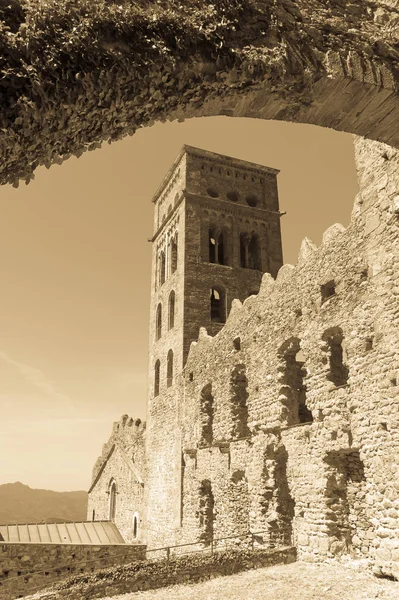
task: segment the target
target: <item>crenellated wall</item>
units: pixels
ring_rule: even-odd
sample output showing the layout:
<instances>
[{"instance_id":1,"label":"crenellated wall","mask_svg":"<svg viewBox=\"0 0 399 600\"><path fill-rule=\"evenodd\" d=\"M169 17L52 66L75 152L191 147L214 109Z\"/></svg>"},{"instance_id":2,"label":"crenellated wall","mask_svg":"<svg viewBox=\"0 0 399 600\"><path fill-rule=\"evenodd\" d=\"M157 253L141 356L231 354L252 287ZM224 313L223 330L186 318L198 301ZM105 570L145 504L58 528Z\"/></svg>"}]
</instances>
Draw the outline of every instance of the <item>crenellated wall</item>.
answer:
<instances>
[{"instance_id":1,"label":"crenellated wall","mask_svg":"<svg viewBox=\"0 0 399 600\"><path fill-rule=\"evenodd\" d=\"M146 467L145 462L145 438L146 424L139 419L134 420L123 414L119 422L114 423L112 433L93 469L92 482L89 492L88 501L88 520L113 520L120 531L125 542L138 543L143 537L144 503L144 484ZM111 495L113 495L115 504L114 515L111 514Z\"/></svg>"},{"instance_id":2,"label":"crenellated wall","mask_svg":"<svg viewBox=\"0 0 399 600\"><path fill-rule=\"evenodd\" d=\"M242 303L234 300L226 325L212 338L203 329L197 342L192 344L185 369L168 391L160 396L148 416L151 439L158 443L147 446L148 482L157 501L149 504L148 541L153 547L163 541L175 543L239 533L266 531L265 539L293 539L302 558L315 559L346 553L370 560L377 572L399 577L399 243L399 154L388 146L356 138L355 147L360 187L348 229L337 223L326 231L319 249L308 238L303 241L296 266L283 265L275 281L269 273L264 275L259 293ZM156 533L151 529L158 522Z\"/></svg>"}]
</instances>

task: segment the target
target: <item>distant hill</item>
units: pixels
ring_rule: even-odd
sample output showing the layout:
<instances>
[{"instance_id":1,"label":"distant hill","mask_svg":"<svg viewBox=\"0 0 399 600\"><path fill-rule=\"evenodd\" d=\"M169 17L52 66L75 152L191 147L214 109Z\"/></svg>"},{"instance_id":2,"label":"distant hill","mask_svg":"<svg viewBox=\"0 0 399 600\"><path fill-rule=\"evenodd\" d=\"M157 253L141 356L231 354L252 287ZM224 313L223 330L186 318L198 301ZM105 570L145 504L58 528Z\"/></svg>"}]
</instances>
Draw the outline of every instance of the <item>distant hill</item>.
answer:
<instances>
[{"instance_id":1,"label":"distant hill","mask_svg":"<svg viewBox=\"0 0 399 600\"><path fill-rule=\"evenodd\" d=\"M54 522L81 521L86 520L87 516L87 492L83 491L61 492L39 489L33 489L19 482L0 485L0 524L19 524L43 522Z\"/></svg>"}]
</instances>

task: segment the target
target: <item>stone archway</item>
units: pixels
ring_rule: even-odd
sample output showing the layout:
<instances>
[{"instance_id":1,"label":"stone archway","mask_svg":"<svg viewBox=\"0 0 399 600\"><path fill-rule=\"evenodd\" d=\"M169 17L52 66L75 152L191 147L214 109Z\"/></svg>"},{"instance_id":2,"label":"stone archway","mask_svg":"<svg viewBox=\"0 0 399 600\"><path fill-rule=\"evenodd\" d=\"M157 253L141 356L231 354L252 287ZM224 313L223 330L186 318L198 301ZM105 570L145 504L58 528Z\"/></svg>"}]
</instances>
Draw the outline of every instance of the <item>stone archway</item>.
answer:
<instances>
[{"instance_id":1,"label":"stone archway","mask_svg":"<svg viewBox=\"0 0 399 600\"><path fill-rule=\"evenodd\" d=\"M0 183L16 183L20 179L29 180L37 166L59 163L69 157L99 147L103 141L114 141L158 120L218 115L241 116L311 123L353 133L399 147L399 132L396 126L399 112L399 59L398 42L399 0L364 1L352 0L221 0L212 5L202 0L190 0L184 3L162 0L155 3L144 0L133 2L100 0L94 4L88 0L60 0L40 8L26 5L24 0L14 0L0 5L0 14L5 24L0 33L2 77L0 81L1 110L0 115Z\"/></svg>"}]
</instances>

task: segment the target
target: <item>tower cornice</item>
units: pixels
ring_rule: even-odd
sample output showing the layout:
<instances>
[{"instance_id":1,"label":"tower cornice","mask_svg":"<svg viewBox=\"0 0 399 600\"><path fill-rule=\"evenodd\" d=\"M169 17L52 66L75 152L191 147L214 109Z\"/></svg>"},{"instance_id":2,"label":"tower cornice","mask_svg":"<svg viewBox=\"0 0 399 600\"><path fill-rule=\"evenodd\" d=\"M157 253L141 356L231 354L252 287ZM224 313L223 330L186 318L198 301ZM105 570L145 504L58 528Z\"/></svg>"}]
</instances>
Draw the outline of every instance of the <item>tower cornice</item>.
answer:
<instances>
[{"instance_id":1,"label":"tower cornice","mask_svg":"<svg viewBox=\"0 0 399 600\"><path fill-rule=\"evenodd\" d=\"M184 145L166 174L157 190L156 191L151 202L156 203L158 199L162 194L184 155L186 154L202 158L205 161L232 169L238 169L253 173L260 175L267 173L275 176L279 174L280 170L237 158L228 156L188 145Z\"/></svg>"}]
</instances>

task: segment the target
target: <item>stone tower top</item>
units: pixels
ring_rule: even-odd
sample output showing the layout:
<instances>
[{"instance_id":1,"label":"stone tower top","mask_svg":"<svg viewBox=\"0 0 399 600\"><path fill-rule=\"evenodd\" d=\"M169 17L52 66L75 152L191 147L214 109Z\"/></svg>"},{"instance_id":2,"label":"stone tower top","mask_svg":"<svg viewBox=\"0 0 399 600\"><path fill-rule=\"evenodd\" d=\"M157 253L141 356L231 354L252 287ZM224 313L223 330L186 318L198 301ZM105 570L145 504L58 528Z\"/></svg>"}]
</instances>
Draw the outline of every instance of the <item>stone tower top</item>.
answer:
<instances>
[{"instance_id":1,"label":"stone tower top","mask_svg":"<svg viewBox=\"0 0 399 600\"><path fill-rule=\"evenodd\" d=\"M276 177L280 170L186 145L185 144L161 183L152 200L155 205L154 233L153 242L169 220L182 199L183 193L207 198L220 201L226 205L257 209L254 214L259 210L278 212L278 202Z\"/></svg>"},{"instance_id":2,"label":"stone tower top","mask_svg":"<svg viewBox=\"0 0 399 600\"><path fill-rule=\"evenodd\" d=\"M152 202L156 203L163 192L173 178L174 173L185 154L202 159L207 163L212 163L233 169L247 170L248 173L267 173L277 175L280 170L269 167L248 161L232 157L188 145L184 145L166 174L153 197Z\"/></svg>"}]
</instances>

